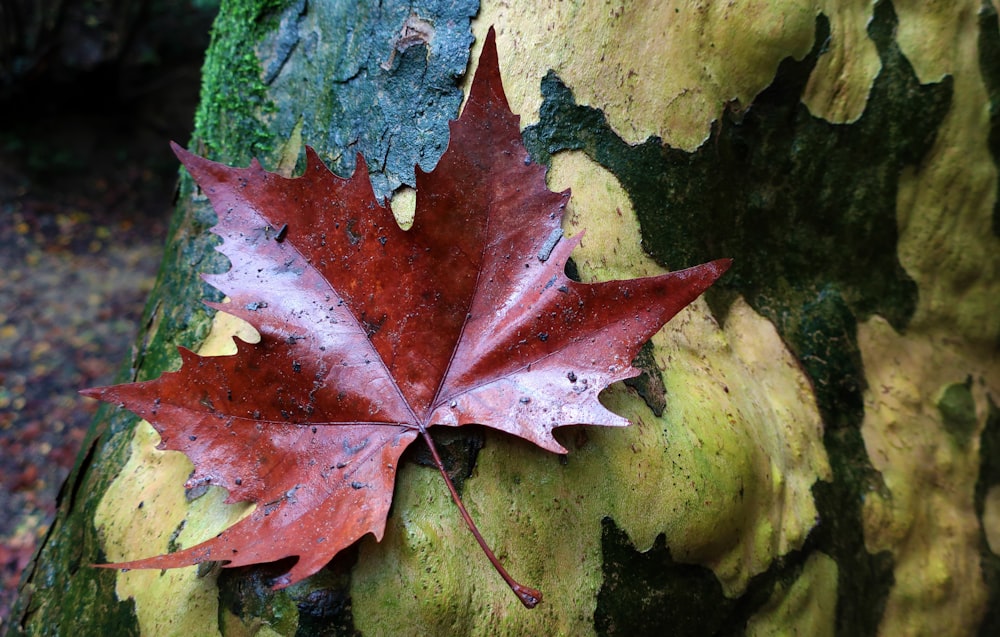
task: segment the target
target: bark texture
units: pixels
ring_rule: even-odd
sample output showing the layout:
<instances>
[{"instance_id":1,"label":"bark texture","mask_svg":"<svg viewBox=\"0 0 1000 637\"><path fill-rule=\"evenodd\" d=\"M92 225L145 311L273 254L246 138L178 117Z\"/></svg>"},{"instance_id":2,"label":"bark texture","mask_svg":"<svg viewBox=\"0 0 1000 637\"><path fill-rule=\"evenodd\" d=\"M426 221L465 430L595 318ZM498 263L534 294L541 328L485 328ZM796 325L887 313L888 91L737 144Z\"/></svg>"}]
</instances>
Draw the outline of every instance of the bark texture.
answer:
<instances>
[{"instance_id":1,"label":"bark texture","mask_svg":"<svg viewBox=\"0 0 1000 637\"><path fill-rule=\"evenodd\" d=\"M192 149L216 160L243 166L255 155L270 169L291 172L309 143L342 175L351 171L357 151L367 158L376 189L402 216L412 205L413 165L431 169L448 142L447 122L459 114L463 79L490 25L495 25L505 86L534 159L547 165L552 190L573 189L566 234L588 231L574 258L577 276L586 281L641 276L730 255L736 263L712 293L673 320L640 354L643 377L605 392L606 404L636 424L625 430L573 428L559 438L571 453L565 459L474 426L439 437L472 516L517 579L544 590L544 604L525 611L489 568L419 447L402 466L384 541L364 540L310 580L276 593L268 589L269 568L113 572L89 568L91 562L153 554L209 538L242 513L219 492L183 493L190 466L182 455L155 451L156 433L125 412L103 409L61 497L59 517L24 580L11 634L101 634L343 635L366 634L988 635L1000 633L1000 246L997 194L1000 26L990 0L947 4L787 0L763 3L537 3L514 10L497 3L430 2L418 7L385 1L376 8L292 0L223 3L203 73L203 92ZM223 268L207 234L214 214L183 174L168 253L146 312L145 331L121 380L145 380L177 365L176 345L221 354L241 327L200 305L213 294L196 275ZM409 19L427 25L429 37L407 48L397 36Z\"/></svg>"}]
</instances>

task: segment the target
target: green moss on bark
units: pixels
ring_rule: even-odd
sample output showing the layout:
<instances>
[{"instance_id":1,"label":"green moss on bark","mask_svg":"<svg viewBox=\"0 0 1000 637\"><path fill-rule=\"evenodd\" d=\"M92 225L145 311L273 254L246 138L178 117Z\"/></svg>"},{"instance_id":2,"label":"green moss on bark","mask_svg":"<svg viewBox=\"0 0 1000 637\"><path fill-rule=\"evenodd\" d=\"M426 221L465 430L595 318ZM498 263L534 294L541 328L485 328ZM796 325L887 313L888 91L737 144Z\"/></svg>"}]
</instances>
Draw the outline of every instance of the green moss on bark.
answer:
<instances>
[{"instance_id":1,"label":"green moss on bark","mask_svg":"<svg viewBox=\"0 0 1000 637\"><path fill-rule=\"evenodd\" d=\"M275 109L274 102L261 78L262 69L255 51L256 45L273 26L279 12L289 4L289 0L224 0L212 30L211 42L202 71L201 100L196 114L194 137L205 147L198 150L211 157L234 163L244 164L254 157L268 154L274 142L273 138L262 124L263 116Z\"/></svg>"},{"instance_id":2,"label":"green moss on bark","mask_svg":"<svg viewBox=\"0 0 1000 637\"><path fill-rule=\"evenodd\" d=\"M103 434L92 428L74 467L59 493L57 518L24 573L19 596L10 615L7 634L11 637L26 635L60 635L63 627L72 626L74 635L99 636L109 635L138 636L140 632L134 613L134 603L130 600L119 601L115 595L116 575L114 571L91 568L89 564L104 561L100 539L91 521L104 491L115 474L87 470L94 466L121 466L128 451L128 437L113 434L130 428L135 418L104 405L98 412L95 421L107 423Z\"/></svg>"}]
</instances>

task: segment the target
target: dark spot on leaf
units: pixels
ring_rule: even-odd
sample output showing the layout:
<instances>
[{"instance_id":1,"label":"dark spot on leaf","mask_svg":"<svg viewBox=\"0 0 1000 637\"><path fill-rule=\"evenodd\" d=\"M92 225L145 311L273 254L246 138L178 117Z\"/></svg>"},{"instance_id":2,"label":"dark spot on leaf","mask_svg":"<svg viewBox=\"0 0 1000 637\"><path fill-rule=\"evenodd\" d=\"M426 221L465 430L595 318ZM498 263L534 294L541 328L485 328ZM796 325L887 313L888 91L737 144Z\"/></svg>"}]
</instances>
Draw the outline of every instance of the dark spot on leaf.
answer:
<instances>
[{"instance_id":1,"label":"dark spot on leaf","mask_svg":"<svg viewBox=\"0 0 1000 637\"><path fill-rule=\"evenodd\" d=\"M344 451L350 455L354 455L364 449L369 443L369 439L366 438L361 441L355 445L350 444L349 440L344 439L342 445Z\"/></svg>"},{"instance_id":2,"label":"dark spot on leaf","mask_svg":"<svg viewBox=\"0 0 1000 637\"><path fill-rule=\"evenodd\" d=\"M362 236L356 233L357 219L352 219L347 222L345 230L350 245L354 246L360 243Z\"/></svg>"},{"instance_id":3,"label":"dark spot on leaf","mask_svg":"<svg viewBox=\"0 0 1000 637\"><path fill-rule=\"evenodd\" d=\"M382 327L387 319L387 315L384 314L376 320L371 320L362 314L360 321L365 331L366 335L370 338L374 336Z\"/></svg>"}]
</instances>

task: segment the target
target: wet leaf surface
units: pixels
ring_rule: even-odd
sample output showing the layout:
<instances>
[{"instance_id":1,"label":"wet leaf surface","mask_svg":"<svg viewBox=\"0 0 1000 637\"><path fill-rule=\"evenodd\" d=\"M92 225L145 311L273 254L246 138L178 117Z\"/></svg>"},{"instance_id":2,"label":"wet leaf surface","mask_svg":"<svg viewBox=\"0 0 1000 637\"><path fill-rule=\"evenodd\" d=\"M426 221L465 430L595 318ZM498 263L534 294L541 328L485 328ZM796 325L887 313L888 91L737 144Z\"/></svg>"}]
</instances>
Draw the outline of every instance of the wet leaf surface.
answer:
<instances>
[{"instance_id":1,"label":"wet leaf surface","mask_svg":"<svg viewBox=\"0 0 1000 637\"><path fill-rule=\"evenodd\" d=\"M728 269L727 258L656 277L585 284L567 278L565 264L581 235L564 239L560 222L570 193L553 193L545 187L545 169L531 161L521 139L518 117L510 112L501 84L493 34L486 42L467 105L452 127L449 146L432 172L417 171L415 220L405 232L375 197L363 161L349 180L334 176L310 149L304 175L291 179L266 171L255 161L247 168L231 168L174 148L220 217L212 231L224 240L218 250L232 262L229 271L204 277L231 300L210 305L247 321L262 335L259 345L237 340L237 354L207 358L181 349L182 368L152 381L87 390L85 394L125 407L149 421L161 435L161 448L183 451L196 465L187 487L209 484L225 487L232 501L254 501L255 511L213 539L173 553L113 565L122 568L169 568L217 560L234 567L298 558L273 584L280 589L316 573L335 555L369 533L381 539L401 454L418 436L427 442L443 475L447 473L427 432L430 427L479 424L516 435L554 453L567 452L551 435L554 428L576 424L626 426L628 421L602 407L597 395L610 384L639 374L632 363L644 342ZM487 555L527 607L537 603L537 593L513 582L481 540Z\"/></svg>"}]
</instances>

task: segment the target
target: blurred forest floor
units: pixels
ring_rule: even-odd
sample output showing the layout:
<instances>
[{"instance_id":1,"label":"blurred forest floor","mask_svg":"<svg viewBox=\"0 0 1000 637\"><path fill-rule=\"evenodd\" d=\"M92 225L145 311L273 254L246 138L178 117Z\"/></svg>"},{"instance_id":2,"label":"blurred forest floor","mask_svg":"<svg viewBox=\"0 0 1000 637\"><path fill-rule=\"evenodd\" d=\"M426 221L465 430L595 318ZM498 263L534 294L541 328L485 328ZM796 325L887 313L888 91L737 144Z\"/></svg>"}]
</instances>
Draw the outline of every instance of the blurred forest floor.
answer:
<instances>
[{"instance_id":1,"label":"blurred forest floor","mask_svg":"<svg viewBox=\"0 0 1000 637\"><path fill-rule=\"evenodd\" d=\"M129 355L147 295L153 285L171 211L179 164L168 148L168 141L188 142L200 83L200 67L214 10L176 1L144 15L145 23L129 22L129 50L109 50L104 39L118 36L107 25L122 16L71 16L99 29L92 34L65 33L28 72L17 77L0 77L0 100L0 629L14 599L20 574L54 516L58 491L74 462L98 403L78 395L78 389L109 383Z\"/></svg>"}]
</instances>

